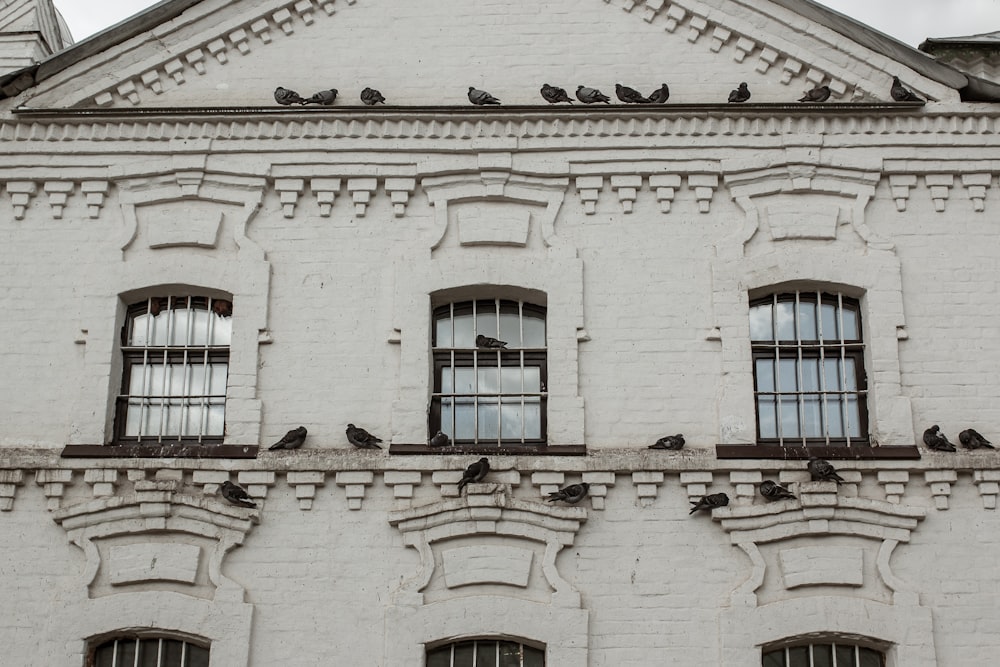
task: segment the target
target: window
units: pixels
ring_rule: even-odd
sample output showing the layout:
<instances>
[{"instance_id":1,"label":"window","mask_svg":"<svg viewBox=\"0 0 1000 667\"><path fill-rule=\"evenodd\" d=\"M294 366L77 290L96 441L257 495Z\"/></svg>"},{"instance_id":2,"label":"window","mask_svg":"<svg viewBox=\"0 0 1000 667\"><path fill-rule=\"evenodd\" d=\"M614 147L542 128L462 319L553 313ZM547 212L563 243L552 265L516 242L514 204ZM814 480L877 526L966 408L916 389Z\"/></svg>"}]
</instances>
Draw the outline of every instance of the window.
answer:
<instances>
[{"instance_id":1,"label":"window","mask_svg":"<svg viewBox=\"0 0 1000 667\"><path fill-rule=\"evenodd\" d=\"M860 309L857 300L838 294L798 291L770 296L750 302L750 324L757 417L757 442L784 446L809 445L867 446L868 442L866 395L867 391Z\"/></svg>"},{"instance_id":2,"label":"window","mask_svg":"<svg viewBox=\"0 0 1000 667\"><path fill-rule=\"evenodd\" d=\"M200 444L221 443L225 432L225 411L231 332L232 302L206 297L169 296L153 297L129 307L122 333L123 370L122 390L116 405L116 443Z\"/></svg>"},{"instance_id":3,"label":"window","mask_svg":"<svg viewBox=\"0 0 1000 667\"><path fill-rule=\"evenodd\" d=\"M170 638L144 637L121 637L106 641L95 648L87 667L209 667L209 648L186 641Z\"/></svg>"},{"instance_id":4,"label":"window","mask_svg":"<svg viewBox=\"0 0 1000 667\"><path fill-rule=\"evenodd\" d=\"M546 325L544 308L521 301L493 299L450 303L434 310L433 343L434 383L430 415L430 432L443 431L457 444L504 446L511 445L544 445L546 430ZM506 342L506 348L477 347L477 336L484 336Z\"/></svg>"},{"instance_id":5,"label":"window","mask_svg":"<svg viewBox=\"0 0 1000 667\"><path fill-rule=\"evenodd\" d=\"M886 667L885 655L880 651L851 644L825 643L785 647L774 650L765 650L762 659L762 667Z\"/></svg>"},{"instance_id":6,"label":"window","mask_svg":"<svg viewBox=\"0 0 1000 667\"><path fill-rule=\"evenodd\" d=\"M428 650L427 654L426 667L544 667L545 661L544 650L513 641L491 640L476 640L456 643Z\"/></svg>"}]
</instances>

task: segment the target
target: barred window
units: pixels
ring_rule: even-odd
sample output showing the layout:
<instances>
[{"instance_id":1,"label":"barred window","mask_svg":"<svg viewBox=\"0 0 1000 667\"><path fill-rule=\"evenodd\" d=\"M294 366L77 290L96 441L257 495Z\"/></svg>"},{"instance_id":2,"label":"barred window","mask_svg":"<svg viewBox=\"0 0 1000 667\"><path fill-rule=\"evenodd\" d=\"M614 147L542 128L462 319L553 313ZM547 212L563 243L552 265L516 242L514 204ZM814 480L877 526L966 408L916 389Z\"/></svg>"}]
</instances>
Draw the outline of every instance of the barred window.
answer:
<instances>
[{"instance_id":1,"label":"barred window","mask_svg":"<svg viewBox=\"0 0 1000 667\"><path fill-rule=\"evenodd\" d=\"M231 334L232 303L226 300L195 296L153 297L129 307L122 333L123 370L122 389L117 401L115 439L117 443L198 444L221 443L225 432L225 410Z\"/></svg>"},{"instance_id":2,"label":"barred window","mask_svg":"<svg viewBox=\"0 0 1000 667\"><path fill-rule=\"evenodd\" d=\"M476 640L455 643L432 649L427 652L426 667L545 667L545 650L514 641L492 640Z\"/></svg>"},{"instance_id":3,"label":"barred window","mask_svg":"<svg viewBox=\"0 0 1000 667\"><path fill-rule=\"evenodd\" d=\"M874 649L846 643L816 643L812 644L785 647L774 650L765 650L762 657L762 667L886 667L885 654Z\"/></svg>"},{"instance_id":4,"label":"barred window","mask_svg":"<svg viewBox=\"0 0 1000 667\"><path fill-rule=\"evenodd\" d=\"M492 299L450 303L434 310L433 350L434 378L429 428L431 433L441 430L457 444L496 445L543 445L546 437L546 400L547 364L545 308L521 301ZM505 347L487 347L476 342L480 335L505 342Z\"/></svg>"},{"instance_id":5,"label":"barred window","mask_svg":"<svg viewBox=\"0 0 1000 667\"><path fill-rule=\"evenodd\" d=\"M208 667L210 651L208 647L177 639L152 637L137 637L133 636L112 639L99 644L92 652L89 667Z\"/></svg>"},{"instance_id":6,"label":"barred window","mask_svg":"<svg viewBox=\"0 0 1000 667\"><path fill-rule=\"evenodd\" d=\"M860 309L858 301L841 294L798 291L771 295L750 303L750 324L759 443L787 446L823 445L858 446L868 445L866 397L867 393Z\"/></svg>"}]
</instances>

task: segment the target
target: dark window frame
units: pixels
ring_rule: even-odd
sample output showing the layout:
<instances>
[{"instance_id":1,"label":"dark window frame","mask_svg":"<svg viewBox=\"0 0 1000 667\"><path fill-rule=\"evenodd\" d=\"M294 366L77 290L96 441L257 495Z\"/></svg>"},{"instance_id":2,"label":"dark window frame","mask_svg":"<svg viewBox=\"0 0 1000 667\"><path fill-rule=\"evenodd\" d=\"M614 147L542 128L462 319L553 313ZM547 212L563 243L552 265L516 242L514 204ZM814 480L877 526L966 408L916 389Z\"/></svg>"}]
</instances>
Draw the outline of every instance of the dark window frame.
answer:
<instances>
[{"instance_id":1,"label":"dark window frame","mask_svg":"<svg viewBox=\"0 0 1000 667\"><path fill-rule=\"evenodd\" d=\"M193 638L189 636L179 636L153 631L133 632L128 632L92 639L89 643L85 663L86 667L110 667L113 663L106 660L98 661L100 652L110 646L113 661L118 650L118 644L134 643L132 655L137 655L143 645L149 646L155 641L157 648L157 667L186 667L191 664L190 648L197 649L199 653L203 652L198 659L203 659L196 664L205 665L210 665L211 655L211 642L206 640ZM181 642L182 662L163 663L163 641ZM121 665L125 664L119 660L117 664ZM134 657L128 667L135 661Z\"/></svg>"},{"instance_id":2,"label":"dark window frame","mask_svg":"<svg viewBox=\"0 0 1000 667\"><path fill-rule=\"evenodd\" d=\"M431 665L431 659L446 657L439 654L443 652L448 652L447 658L449 667L466 667L466 663L456 664L456 653L461 649L471 649L473 662L477 662L478 644L496 644L495 654L498 659L502 644L517 645L520 653L520 661L523 666L525 657L541 658L543 667L547 662L546 650L544 646L518 639L490 637L479 638L465 639L432 646L425 649L425 664ZM525 656L525 648L542 655ZM470 667L475 663L468 663ZM499 664L498 660L493 664Z\"/></svg>"},{"instance_id":3,"label":"dark window frame","mask_svg":"<svg viewBox=\"0 0 1000 667\"><path fill-rule=\"evenodd\" d=\"M880 662L876 667L886 667L887 657L884 649L853 641L837 641L833 639L826 641L820 639L806 642L797 642L761 648L761 661L762 667L807 667L813 664L812 660L815 647L830 647L830 657L836 667L860 667L862 657L869 658L874 657ZM850 648L853 655L849 664L844 665L840 657L843 653L842 648ZM805 649L805 655L790 655L793 652L801 654L801 649Z\"/></svg>"}]
</instances>

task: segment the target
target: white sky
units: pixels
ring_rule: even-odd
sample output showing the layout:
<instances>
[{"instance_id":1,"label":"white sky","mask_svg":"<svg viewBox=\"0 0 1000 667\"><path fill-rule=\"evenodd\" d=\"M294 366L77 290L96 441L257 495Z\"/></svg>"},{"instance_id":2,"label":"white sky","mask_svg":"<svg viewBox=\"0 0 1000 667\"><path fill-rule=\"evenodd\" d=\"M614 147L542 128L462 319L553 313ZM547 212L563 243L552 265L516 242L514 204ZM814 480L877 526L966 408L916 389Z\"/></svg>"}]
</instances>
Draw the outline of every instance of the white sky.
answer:
<instances>
[{"instance_id":1,"label":"white sky","mask_svg":"<svg viewBox=\"0 0 1000 667\"><path fill-rule=\"evenodd\" d=\"M821 0L822 4L867 24L912 46L916 46L927 37L963 36L989 32L1000 31L1000 0ZM157 0L55 0L56 7L61 11L77 41L114 24L150 6L157 4Z\"/></svg>"}]
</instances>

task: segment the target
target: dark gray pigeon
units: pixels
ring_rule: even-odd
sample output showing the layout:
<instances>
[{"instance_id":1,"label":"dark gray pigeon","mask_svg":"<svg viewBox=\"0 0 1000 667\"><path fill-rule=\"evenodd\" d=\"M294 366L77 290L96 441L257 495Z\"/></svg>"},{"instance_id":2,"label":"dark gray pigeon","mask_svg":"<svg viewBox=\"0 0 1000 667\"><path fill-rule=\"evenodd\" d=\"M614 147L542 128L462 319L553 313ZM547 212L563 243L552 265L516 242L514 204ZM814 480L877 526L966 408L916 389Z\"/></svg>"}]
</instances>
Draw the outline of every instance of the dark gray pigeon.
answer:
<instances>
[{"instance_id":1,"label":"dark gray pigeon","mask_svg":"<svg viewBox=\"0 0 1000 667\"><path fill-rule=\"evenodd\" d=\"M838 485L844 481L837 473L834 467L828 461L815 457L810 457L808 465L808 470L813 481L835 481Z\"/></svg>"},{"instance_id":2,"label":"dark gray pigeon","mask_svg":"<svg viewBox=\"0 0 1000 667\"><path fill-rule=\"evenodd\" d=\"M716 493L703 496L699 501L691 501L692 506L690 510L689 516L699 510L706 509L710 511L715 508L729 505L729 498L727 494L723 493Z\"/></svg>"},{"instance_id":3,"label":"dark gray pigeon","mask_svg":"<svg viewBox=\"0 0 1000 667\"><path fill-rule=\"evenodd\" d=\"M365 105L372 106L379 103L385 103L385 99L379 91L369 87L363 89L360 95L360 99Z\"/></svg>"},{"instance_id":4,"label":"dark gray pigeon","mask_svg":"<svg viewBox=\"0 0 1000 667\"><path fill-rule=\"evenodd\" d=\"M484 479L490 469L490 465L487 458L483 457L476 462L469 465L464 472L462 477L458 484L458 490L460 494L463 488L468 484L473 482L478 483Z\"/></svg>"},{"instance_id":5,"label":"dark gray pigeon","mask_svg":"<svg viewBox=\"0 0 1000 667\"><path fill-rule=\"evenodd\" d=\"M956 452L955 446L948 440L946 436L940 433L940 429L938 425L933 425L924 431L922 438L925 445L931 450L947 452Z\"/></svg>"},{"instance_id":6,"label":"dark gray pigeon","mask_svg":"<svg viewBox=\"0 0 1000 667\"><path fill-rule=\"evenodd\" d=\"M563 501L570 504L576 504L588 496L590 483L581 483L567 486L557 491L549 493L547 500L548 502Z\"/></svg>"},{"instance_id":7,"label":"dark gray pigeon","mask_svg":"<svg viewBox=\"0 0 1000 667\"><path fill-rule=\"evenodd\" d=\"M451 445L451 441L448 435L439 430L438 430L436 434L431 437L428 444L432 447L446 447Z\"/></svg>"},{"instance_id":8,"label":"dark gray pigeon","mask_svg":"<svg viewBox=\"0 0 1000 667\"><path fill-rule=\"evenodd\" d=\"M275 89L274 98L277 103L282 105L303 104L307 101L296 92L279 86Z\"/></svg>"},{"instance_id":9,"label":"dark gray pigeon","mask_svg":"<svg viewBox=\"0 0 1000 667\"><path fill-rule=\"evenodd\" d=\"M289 449L297 449L303 444L307 434L307 429L303 426L290 430L277 442L270 447L269 450Z\"/></svg>"},{"instance_id":10,"label":"dark gray pigeon","mask_svg":"<svg viewBox=\"0 0 1000 667\"><path fill-rule=\"evenodd\" d=\"M335 89L329 89L317 92L307 99L302 102L303 105L310 104L316 104L324 106L329 106L333 105L339 92Z\"/></svg>"},{"instance_id":11,"label":"dark gray pigeon","mask_svg":"<svg viewBox=\"0 0 1000 667\"><path fill-rule=\"evenodd\" d=\"M731 91L728 98L728 102L733 103L742 103L747 101L750 99L751 95L746 82L741 82L738 87L738 88Z\"/></svg>"},{"instance_id":12,"label":"dark gray pigeon","mask_svg":"<svg viewBox=\"0 0 1000 667\"><path fill-rule=\"evenodd\" d=\"M675 435L670 435L659 438L653 445L649 446L650 449L677 450L682 449L685 444L685 440L682 434L677 434Z\"/></svg>"},{"instance_id":13,"label":"dark gray pigeon","mask_svg":"<svg viewBox=\"0 0 1000 667\"><path fill-rule=\"evenodd\" d=\"M760 483L758 489L762 496L769 501L775 501L785 499L796 499L795 495L791 493L788 489L770 480L765 480Z\"/></svg>"},{"instance_id":14,"label":"dark gray pigeon","mask_svg":"<svg viewBox=\"0 0 1000 667\"><path fill-rule=\"evenodd\" d=\"M620 84L616 84L615 89L616 95L620 101L631 104L645 103L649 103L650 99L646 98L638 91L630 87Z\"/></svg>"},{"instance_id":15,"label":"dark gray pigeon","mask_svg":"<svg viewBox=\"0 0 1000 667\"><path fill-rule=\"evenodd\" d=\"M572 100L563 88L554 86L544 83L540 90L542 97L548 102L554 104L554 103L565 102L572 104Z\"/></svg>"},{"instance_id":16,"label":"dark gray pigeon","mask_svg":"<svg viewBox=\"0 0 1000 667\"><path fill-rule=\"evenodd\" d=\"M903 86L898 76L894 76L892 85L890 91L891 96L894 101L909 102L924 102L924 100L918 96L912 91Z\"/></svg>"},{"instance_id":17,"label":"dark gray pigeon","mask_svg":"<svg viewBox=\"0 0 1000 667\"><path fill-rule=\"evenodd\" d=\"M500 100L485 91L474 88L470 86L468 92L468 98L474 105L497 105L501 104Z\"/></svg>"},{"instance_id":18,"label":"dark gray pigeon","mask_svg":"<svg viewBox=\"0 0 1000 667\"><path fill-rule=\"evenodd\" d=\"M662 104L668 101L670 94L669 86L665 83L662 83L660 88L652 92L649 96L649 101L652 103Z\"/></svg>"},{"instance_id":19,"label":"dark gray pigeon","mask_svg":"<svg viewBox=\"0 0 1000 667\"><path fill-rule=\"evenodd\" d=\"M231 504L243 507L255 508L256 504L252 500L245 490L241 487L227 480L221 484L221 495Z\"/></svg>"},{"instance_id":20,"label":"dark gray pigeon","mask_svg":"<svg viewBox=\"0 0 1000 667\"><path fill-rule=\"evenodd\" d=\"M830 98L832 90L826 85L822 86L816 87L808 91L805 91L803 97L799 98L798 102L822 103Z\"/></svg>"},{"instance_id":21,"label":"dark gray pigeon","mask_svg":"<svg viewBox=\"0 0 1000 667\"><path fill-rule=\"evenodd\" d=\"M507 343L498 339L479 334L476 338L476 346L481 348L506 349Z\"/></svg>"},{"instance_id":22,"label":"dark gray pigeon","mask_svg":"<svg viewBox=\"0 0 1000 667\"><path fill-rule=\"evenodd\" d=\"M991 443L975 430L970 428L960 432L959 439L962 446L966 449L981 449L979 448L995 449Z\"/></svg>"},{"instance_id":23,"label":"dark gray pigeon","mask_svg":"<svg viewBox=\"0 0 1000 667\"><path fill-rule=\"evenodd\" d=\"M611 99L599 91L598 89L586 87L582 85L579 85L576 91L576 97L581 101L587 104L590 104L598 102L609 103Z\"/></svg>"},{"instance_id":24,"label":"dark gray pigeon","mask_svg":"<svg viewBox=\"0 0 1000 667\"><path fill-rule=\"evenodd\" d=\"M383 442L381 439L371 434L362 428L356 427L352 424L348 424L346 431L347 438L351 444L359 448L368 449L382 449L378 444Z\"/></svg>"}]
</instances>

